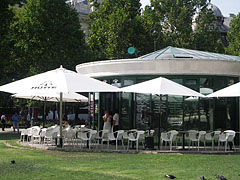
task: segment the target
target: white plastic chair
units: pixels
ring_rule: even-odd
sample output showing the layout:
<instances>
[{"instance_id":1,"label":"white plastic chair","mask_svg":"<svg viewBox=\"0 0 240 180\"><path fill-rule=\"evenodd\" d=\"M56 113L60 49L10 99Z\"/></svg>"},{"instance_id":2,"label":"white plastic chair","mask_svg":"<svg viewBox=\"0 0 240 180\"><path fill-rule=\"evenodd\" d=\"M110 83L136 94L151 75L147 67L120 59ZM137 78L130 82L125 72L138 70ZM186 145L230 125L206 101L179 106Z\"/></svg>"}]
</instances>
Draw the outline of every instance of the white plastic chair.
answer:
<instances>
[{"instance_id":1,"label":"white plastic chair","mask_svg":"<svg viewBox=\"0 0 240 180\"><path fill-rule=\"evenodd\" d=\"M129 148L130 142L136 142L136 149L138 152L139 147L138 149L139 145L139 141L142 141L143 147L144 149L144 142L143 144L144 137L144 133L146 132L142 131L137 131L135 132L131 132L129 133L128 144L127 151Z\"/></svg>"},{"instance_id":2,"label":"white plastic chair","mask_svg":"<svg viewBox=\"0 0 240 180\"><path fill-rule=\"evenodd\" d=\"M27 129L25 129L21 130L21 132L20 141L24 142L25 140L25 136L27 136Z\"/></svg>"},{"instance_id":3,"label":"white plastic chair","mask_svg":"<svg viewBox=\"0 0 240 180\"><path fill-rule=\"evenodd\" d=\"M190 145L194 146L192 145L196 144L198 146L198 150L199 152L200 142L203 141L204 143L204 148L205 146L205 137L206 131L199 131L198 133L194 132L190 132L189 135L189 151L190 149Z\"/></svg>"},{"instance_id":4,"label":"white plastic chair","mask_svg":"<svg viewBox=\"0 0 240 180\"><path fill-rule=\"evenodd\" d=\"M215 141L218 142L219 136L221 133L221 131L212 131L215 133L213 134L214 136L213 135L214 143Z\"/></svg>"},{"instance_id":5,"label":"white plastic chair","mask_svg":"<svg viewBox=\"0 0 240 180\"><path fill-rule=\"evenodd\" d=\"M210 133L206 133L205 136L205 143L207 141L211 141L212 145L212 151L214 148L214 132L208 132Z\"/></svg>"},{"instance_id":6,"label":"white plastic chair","mask_svg":"<svg viewBox=\"0 0 240 180\"><path fill-rule=\"evenodd\" d=\"M55 129L51 128L47 128L49 129L46 129L44 140L44 144L47 144L47 146L49 142L50 143L52 144L53 138L53 130ZM57 133L56 131L56 135L57 137Z\"/></svg>"},{"instance_id":7,"label":"white plastic chair","mask_svg":"<svg viewBox=\"0 0 240 180\"><path fill-rule=\"evenodd\" d=\"M161 133L161 148L164 141L165 142L165 146L166 146L168 142L170 146L170 151L172 151L172 146L175 141L175 145L177 146L176 137L177 139L178 132L175 130L171 130L171 131L163 133Z\"/></svg>"},{"instance_id":8,"label":"white plastic chair","mask_svg":"<svg viewBox=\"0 0 240 180\"><path fill-rule=\"evenodd\" d=\"M32 130L32 143L36 142L40 144L41 139L40 135L40 131L41 131L40 127L33 127Z\"/></svg>"},{"instance_id":9,"label":"white plastic chair","mask_svg":"<svg viewBox=\"0 0 240 180\"><path fill-rule=\"evenodd\" d=\"M68 143L70 145L74 145L74 140L76 136L75 131L74 130L70 128L71 129L66 130L66 134L64 136L64 141L63 145L64 147L65 143Z\"/></svg>"},{"instance_id":10,"label":"white plastic chair","mask_svg":"<svg viewBox=\"0 0 240 180\"><path fill-rule=\"evenodd\" d=\"M109 130L101 130L103 131L99 131L103 133L102 134L100 138L101 142L101 145L103 149L103 142L106 141L107 142L107 146L109 150L109 134L110 134Z\"/></svg>"},{"instance_id":11,"label":"white plastic chair","mask_svg":"<svg viewBox=\"0 0 240 180\"><path fill-rule=\"evenodd\" d=\"M113 133L110 133L109 136L109 140L111 141L115 141L116 145L116 150L118 150L118 141L121 141L123 148L124 149L125 149L123 141L123 138L124 130L119 130ZM116 139L114 135L114 134L117 134Z\"/></svg>"},{"instance_id":12,"label":"white plastic chair","mask_svg":"<svg viewBox=\"0 0 240 180\"><path fill-rule=\"evenodd\" d=\"M189 140L189 134L192 133L196 133L197 135L198 131L196 130L188 130L186 134L185 135L185 140Z\"/></svg>"},{"instance_id":13,"label":"white plastic chair","mask_svg":"<svg viewBox=\"0 0 240 180\"><path fill-rule=\"evenodd\" d=\"M29 143L32 139L32 128L28 128L27 131L27 140Z\"/></svg>"},{"instance_id":14,"label":"white plastic chair","mask_svg":"<svg viewBox=\"0 0 240 180\"><path fill-rule=\"evenodd\" d=\"M228 143L231 142L232 142L233 148L234 149L235 149L234 140L235 135L235 131L231 130L227 130L225 131L219 135L218 146L218 151L220 146L220 145L224 143L225 145L224 144L225 148L225 151L227 151Z\"/></svg>"},{"instance_id":15,"label":"white plastic chair","mask_svg":"<svg viewBox=\"0 0 240 180\"><path fill-rule=\"evenodd\" d=\"M91 149L92 142L96 143L96 139L97 131L95 130L90 130L87 132L81 132L80 135L81 133L80 138L82 141L82 142L86 142L86 144L88 140L89 144L89 149Z\"/></svg>"}]
</instances>

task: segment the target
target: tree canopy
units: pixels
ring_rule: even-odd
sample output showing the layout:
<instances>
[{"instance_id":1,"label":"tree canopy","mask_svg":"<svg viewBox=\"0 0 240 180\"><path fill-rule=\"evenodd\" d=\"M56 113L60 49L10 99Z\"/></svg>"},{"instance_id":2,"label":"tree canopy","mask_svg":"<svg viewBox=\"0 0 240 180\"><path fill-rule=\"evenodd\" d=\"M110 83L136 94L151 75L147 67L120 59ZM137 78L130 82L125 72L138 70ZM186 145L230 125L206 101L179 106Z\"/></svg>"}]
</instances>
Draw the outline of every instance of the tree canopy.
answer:
<instances>
[{"instance_id":1,"label":"tree canopy","mask_svg":"<svg viewBox=\"0 0 240 180\"><path fill-rule=\"evenodd\" d=\"M141 12L140 7L141 5L139 0L106 0L100 4L95 0L91 0L95 9L89 16L88 20L90 24L88 41L90 48L94 51L97 56L97 59L111 59L124 57L127 53L128 47L133 46L139 50L144 49L144 44L142 40L146 34L142 25Z\"/></svg>"},{"instance_id":2,"label":"tree canopy","mask_svg":"<svg viewBox=\"0 0 240 180\"><path fill-rule=\"evenodd\" d=\"M91 0L95 9L95 11L89 14L89 20L90 24L88 41L91 48L97 55L98 59L110 59L124 57L123 55L126 54L128 47L133 46L139 50L140 50L140 54L145 54L153 51L153 41L156 40L157 45L157 49L159 49L167 46L171 46L201 50L215 52L223 52L224 50L221 40L221 35L214 26L215 18L212 12L208 7L209 0L151 0L151 4L145 7L144 11L141 12L139 0L135 1L127 0L106 0L102 3L100 3L96 0ZM151 37L151 32L154 28L158 34L158 38ZM193 30L193 24L197 27Z\"/></svg>"},{"instance_id":3,"label":"tree canopy","mask_svg":"<svg viewBox=\"0 0 240 180\"><path fill-rule=\"evenodd\" d=\"M89 56L88 49L85 40L84 34L81 28L78 13L72 8L66 4L64 0L28 0L26 4L21 8L15 8L15 14L13 23L11 24L12 38L14 45L13 57L24 74L33 74L42 72L59 67L61 65L70 69L74 69L75 65L88 60Z\"/></svg>"},{"instance_id":4,"label":"tree canopy","mask_svg":"<svg viewBox=\"0 0 240 180\"><path fill-rule=\"evenodd\" d=\"M230 24L231 32L230 31L227 35L227 40L229 41L229 45L226 49L226 52L230 54L240 56L240 13L237 13L239 14L234 17L233 18Z\"/></svg>"},{"instance_id":5,"label":"tree canopy","mask_svg":"<svg viewBox=\"0 0 240 180\"><path fill-rule=\"evenodd\" d=\"M196 18L195 17L195 22L196 28L194 34L193 33L194 39L194 43L193 41L194 49L195 49L212 52L224 53L224 47L223 43L221 39L221 32L217 30L215 23L215 17L213 14L212 10L208 9L207 7L203 7Z\"/></svg>"}]
</instances>

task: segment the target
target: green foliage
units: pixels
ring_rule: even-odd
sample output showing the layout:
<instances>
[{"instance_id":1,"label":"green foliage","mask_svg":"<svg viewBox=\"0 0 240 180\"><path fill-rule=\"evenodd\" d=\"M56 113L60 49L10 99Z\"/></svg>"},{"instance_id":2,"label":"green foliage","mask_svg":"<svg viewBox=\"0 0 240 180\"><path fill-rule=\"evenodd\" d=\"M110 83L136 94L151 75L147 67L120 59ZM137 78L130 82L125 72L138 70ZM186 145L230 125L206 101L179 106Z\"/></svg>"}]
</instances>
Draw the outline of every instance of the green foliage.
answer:
<instances>
[{"instance_id":1,"label":"green foliage","mask_svg":"<svg viewBox=\"0 0 240 180\"><path fill-rule=\"evenodd\" d=\"M224 52L224 48L223 44L221 40L221 34L216 28L215 23L214 25L215 20L215 16L213 14L212 10L208 9L209 8L204 7L200 12L196 18L195 20L196 24L196 27L194 35L194 49L196 49L205 51L222 53Z\"/></svg>"},{"instance_id":2,"label":"green foliage","mask_svg":"<svg viewBox=\"0 0 240 180\"><path fill-rule=\"evenodd\" d=\"M11 45L9 38L9 27L13 17L13 13L9 6L12 1L6 0L2 0L0 4L0 63L1 61L0 68L1 75L0 78L0 84L2 84L9 81L10 77L10 72L9 67L11 67L10 53Z\"/></svg>"},{"instance_id":3,"label":"green foliage","mask_svg":"<svg viewBox=\"0 0 240 180\"><path fill-rule=\"evenodd\" d=\"M84 35L80 25L78 13L68 5L66 4L64 0L28 0L26 4L20 9L15 7L15 14L14 21L11 25L12 35L11 37L14 43L13 57L24 75L29 74L33 74L42 72L56 68L62 65L69 69L75 69L75 65L88 60L88 49L85 43Z\"/></svg>"},{"instance_id":4,"label":"green foliage","mask_svg":"<svg viewBox=\"0 0 240 180\"><path fill-rule=\"evenodd\" d=\"M90 48L94 51L98 59L104 59L106 58L111 59L124 57L127 53L128 47L133 46L141 51L144 47L142 41L138 41L144 36L145 32L141 22L140 5L139 0L131 1L133 0L106 0L100 4L93 0L93 6L96 10L89 14L88 20L90 24L88 41Z\"/></svg>"},{"instance_id":5,"label":"green foliage","mask_svg":"<svg viewBox=\"0 0 240 180\"><path fill-rule=\"evenodd\" d=\"M230 24L231 32L228 32L227 37L228 42L229 40L229 46L230 47L226 48L226 52L230 54L240 56L240 13L238 13L238 15L234 17L233 18Z\"/></svg>"},{"instance_id":6,"label":"green foliage","mask_svg":"<svg viewBox=\"0 0 240 180\"><path fill-rule=\"evenodd\" d=\"M141 15L139 1L107 0L99 4L97 0L92 0L93 6L96 10L89 15L90 29L88 40L91 48L97 55L97 59L110 59L119 58L126 54L126 50L129 46L133 46L142 52L139 54L145 54L153 51L153 41L156 40L158 50L167 46L171 46L217 52L223 52L223 47L220 34L213 25L215 20L211 11L207 7L209 0L151 0L151 6L146 6L144 11ZM154 28L158 31L156 37L150 36ZM196 31L193 31L193 22L196 16Z\"/></svg>"}]
</instances>

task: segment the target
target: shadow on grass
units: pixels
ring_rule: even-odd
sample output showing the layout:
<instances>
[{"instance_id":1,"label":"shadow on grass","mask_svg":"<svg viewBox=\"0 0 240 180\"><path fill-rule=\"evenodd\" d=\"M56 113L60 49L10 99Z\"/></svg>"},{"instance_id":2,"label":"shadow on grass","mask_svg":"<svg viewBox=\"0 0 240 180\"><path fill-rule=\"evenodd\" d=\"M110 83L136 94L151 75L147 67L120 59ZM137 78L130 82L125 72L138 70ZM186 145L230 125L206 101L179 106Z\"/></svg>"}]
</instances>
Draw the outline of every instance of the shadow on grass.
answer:
<instances>
[{"instance_id":1,"label":"shadow on grass","mask_svg":"<svg viewBox=\"0 0 240 180\"><path fill-rule=\"evenodd\" d=\"M0 133L0 140L12 140L19 139L20 138L20 134L14 133Z\"/></svg>"}]
</instances>

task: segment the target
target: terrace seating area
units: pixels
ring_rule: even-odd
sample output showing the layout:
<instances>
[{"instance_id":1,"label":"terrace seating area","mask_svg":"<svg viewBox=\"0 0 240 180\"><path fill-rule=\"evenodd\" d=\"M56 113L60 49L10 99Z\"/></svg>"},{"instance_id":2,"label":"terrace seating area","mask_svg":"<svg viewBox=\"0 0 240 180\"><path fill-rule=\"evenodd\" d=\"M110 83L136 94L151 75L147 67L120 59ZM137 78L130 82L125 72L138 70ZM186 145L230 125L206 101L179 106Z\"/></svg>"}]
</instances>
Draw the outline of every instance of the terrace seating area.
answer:
<instances>
[{"instance_id":1,"label":"terrace seating area","mask_svg":"<svg viewBox=\"0 0 240 180\"><path fill-rule=\"evenodd\" d=\"M146 137L152 137L155 142L157 142L157 136L154 130L146 130L148 131L134 129L130 130L119 130L114 132L110 132L105 130L97 131L98 130L89 129L84 126L76 126L72 127L68 125L63 128L62 132L63 142L63 147L69 147L77 149L87 149L91 150L96 149L101 150L108 149L106 150L127 151L132 150L136 151L149 149L146 142ZM172 130L167 132L161 132L160 141L160 151L179 151L183 150L190 151L202 151L206 150L211 151L236 151L237 149L235 146L234 141L236 134L236 132L232 130L220 131L214 131L210 132L193 130L181 131ZM28 143L30 145L36 145L49 147L52 146L58 146L59 142L60 134L60 127L57 125L46 128L40 128L39 126L35 126L21 131L20 142L24 143ZM157 150L156 144L155 145L152 149Z\"/></svg>"}]
</instances>

